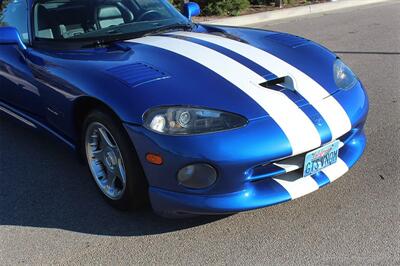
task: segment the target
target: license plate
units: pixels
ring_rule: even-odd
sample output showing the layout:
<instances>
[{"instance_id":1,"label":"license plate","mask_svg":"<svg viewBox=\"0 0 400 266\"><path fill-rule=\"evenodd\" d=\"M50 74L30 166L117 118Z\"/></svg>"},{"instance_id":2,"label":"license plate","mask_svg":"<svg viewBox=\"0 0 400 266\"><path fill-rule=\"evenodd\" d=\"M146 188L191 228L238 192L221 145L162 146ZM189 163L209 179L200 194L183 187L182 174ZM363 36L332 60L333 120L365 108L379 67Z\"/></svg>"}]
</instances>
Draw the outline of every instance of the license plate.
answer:
<instances>
[{"instance_id":1,"label":"license plate","mask_svg":"<svg viewBox=\"0 0 400 266\"><path fill-rule=\"evenodd\" d=\"M310 152L306 155L305 160L303 176L306 177L315 174L319 172L327 167L336 163L338 159L339 149L339 145L340 141L336 141L332 143Z\"/></svg>"}]
</instances>

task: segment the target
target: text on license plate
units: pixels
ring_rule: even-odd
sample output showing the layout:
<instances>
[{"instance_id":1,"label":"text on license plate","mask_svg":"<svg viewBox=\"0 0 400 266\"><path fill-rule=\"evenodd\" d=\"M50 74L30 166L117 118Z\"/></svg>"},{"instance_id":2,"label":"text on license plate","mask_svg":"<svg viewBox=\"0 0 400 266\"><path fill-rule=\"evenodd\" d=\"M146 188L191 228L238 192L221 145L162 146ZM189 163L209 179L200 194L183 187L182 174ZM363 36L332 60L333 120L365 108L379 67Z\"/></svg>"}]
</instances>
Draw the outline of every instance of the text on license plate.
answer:
<instances>
[{"instance_id":1,"label":"text on license plate","mask_svg":"<svg viewBox=\"0 0 400 266\"><path fill-rule=\"evenodd\" d=\"M338 159L339 149L339 145L340 141L336 141L332 143L310 152L306 154L303 175L304 177L312 175L319 172L325 168L336 163Z\"/></svg>"}]
</instances>

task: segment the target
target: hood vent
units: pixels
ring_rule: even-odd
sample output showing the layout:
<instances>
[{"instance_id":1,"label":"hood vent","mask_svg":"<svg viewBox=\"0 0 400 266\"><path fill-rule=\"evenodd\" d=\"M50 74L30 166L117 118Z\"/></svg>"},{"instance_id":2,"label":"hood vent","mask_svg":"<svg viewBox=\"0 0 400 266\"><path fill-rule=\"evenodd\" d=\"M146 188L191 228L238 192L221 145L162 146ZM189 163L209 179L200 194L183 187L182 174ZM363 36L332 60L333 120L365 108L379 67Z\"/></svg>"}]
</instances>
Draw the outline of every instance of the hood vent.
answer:
<instances>
[{"instance_id":1,"label":"hood vent","mask_svg":"<svg viewBox=\"0 0 400 266\"><path fill-rule=\"evenodd\" d=\"M126 65L113 68L107 70L108 73L120 80L126 83L131 87L136 87L145 83L149 83L150 82L159 80L169 78L170 76L163 72L151 66L144 63L133 63L135 64Z\"/></svg>"},{"instance_id":2,"label":"hood vent","mask_svg":"<svg viewBox=\"0 0 400 266\"><path fill-rule=\"evenodd\" d=\"M306 39L300 37L285 33L277 33L275 34L271 34L266 38L270 40L279 43L283 45L288 46L292 48L296 48L303 45L310 43L310 41Z\"/></svg>"},{"instance_id":3,"label":"hood vent","mask_svg":"<svg viewBox=\"0 0 400 266\"><path fill-rule=\"evenodd\" d=\"M301 95L296 91L296 87L295 82L293 78L289 76L284 76L286 77L280 77L268 80L266 82L259 84L261 86L265 88L273 90L278 91L284 94L290 99L294 102L300 107L304 106L307 103Z\"/></svg>"},{"instance_id":4,"label":"hood vent","mask_svg":"<svg viewBox=\"0 0 400 266\"><path fill-rule=\"evenodd\" d=\"M280 91L285 89L288 90L295 92L296 90L295 86L294 81L290 76L284 76L286 77L282 77L274 79L268 80L265 82L260 84L260 86L271 89L274 89Z\"/></svg>"}]
</instances>

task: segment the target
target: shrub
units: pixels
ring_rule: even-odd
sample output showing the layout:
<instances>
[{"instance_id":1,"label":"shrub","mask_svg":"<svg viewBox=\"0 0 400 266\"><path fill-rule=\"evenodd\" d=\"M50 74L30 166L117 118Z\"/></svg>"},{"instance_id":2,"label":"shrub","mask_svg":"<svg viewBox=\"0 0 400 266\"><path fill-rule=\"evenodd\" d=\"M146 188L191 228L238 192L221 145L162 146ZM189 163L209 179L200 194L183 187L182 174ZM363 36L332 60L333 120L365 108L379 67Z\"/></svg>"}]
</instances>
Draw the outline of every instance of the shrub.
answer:
<instances>
[{"instance_id":1,"label":"shrub","mask_svg":"<svg viewBox=\"0 0 400 266\"><path fill-rule=\"evenodd\" d=\"M198 3L201 7L204 15L213 15L222 16L227 15L234 16L238 15L243 11L247 9L251 4L256 5L270 5L275 3L275 0L191 0ZM318 0L283 0L284 5L290 4L313 3L318 2ZM181 0L168 0L178 8L180 8L183 1Z\"/></svg>"},{"instance_id":2,"label":"shrub","mask_svg":"<svg viewBox=\"0 0 400 266\"><path fill-rule=\"evenodd\" d=\"M250 4L249 0L211 0L207 1L201 1L206 3L204 6L204 14L209 15L226 15L235 16L239 15L242 11L248 8Z\"/></svg>"},{"instance_id":3,"label":"shrub","mask_svg":"<svg viewBox=\"0 0 400 266\"><path fill-rule=\"evenodd\" d=\"M181 6L182 1L180 0L169 0L169 2L171 2L175 7L180 8Z\"/></svg>"}]
</instances>

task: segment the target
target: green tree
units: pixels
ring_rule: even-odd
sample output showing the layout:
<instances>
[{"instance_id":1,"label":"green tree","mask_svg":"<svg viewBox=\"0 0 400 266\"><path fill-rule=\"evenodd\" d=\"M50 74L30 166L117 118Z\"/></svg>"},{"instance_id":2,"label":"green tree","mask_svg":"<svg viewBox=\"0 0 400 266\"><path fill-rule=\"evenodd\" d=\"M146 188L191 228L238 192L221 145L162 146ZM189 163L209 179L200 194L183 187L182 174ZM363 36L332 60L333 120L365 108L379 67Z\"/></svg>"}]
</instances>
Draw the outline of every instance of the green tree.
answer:
<instances>
[{"instance_id":1,"label":"green tree","mask_svg":"<svg viewBox=\"0 0 400 266\"><path fill-rule=\"evenodd\" d=\"M204 13L208 15L224 15L235 16L239 15L242 11L248 8L250 4L249 0L210 0L205 2L207 2L207 3L204 8Z\"/></svg>"},{"instance_id":2,"label":"green tree","mask_svg":"<svg viewBox=\"0 0 400 266\"><path fill-rule=\"evenodd\" d=\"M2 0L4 1L0 1L0 26L6 26L8 25L4 22L3 21L3 17L6 10L6 6L8 5L11 0Z\"/></svg>"}]
</instances>

